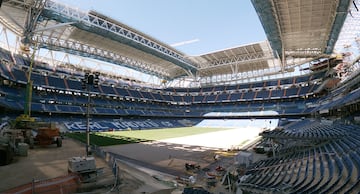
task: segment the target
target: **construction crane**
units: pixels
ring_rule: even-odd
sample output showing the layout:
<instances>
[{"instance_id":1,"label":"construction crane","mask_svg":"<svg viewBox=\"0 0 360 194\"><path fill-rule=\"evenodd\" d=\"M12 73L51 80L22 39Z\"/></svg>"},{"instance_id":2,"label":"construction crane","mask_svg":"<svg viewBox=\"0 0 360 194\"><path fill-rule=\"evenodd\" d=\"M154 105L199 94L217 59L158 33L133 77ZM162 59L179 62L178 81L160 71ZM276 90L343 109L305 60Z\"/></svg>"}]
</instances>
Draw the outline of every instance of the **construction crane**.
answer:
<instances>
[{"instance_id":1,"label":"construction crane","mask_svg":"<svg viewBox=\"0 0 360 194\"><path fill-rule=\"evenodd\" d=\"M20 52L25 55L30 63L27 75L26 93L24 100L24 109L23 114L19 115L17 118L10 122L10 128L2 131L0 138L0 165L2 165L10 163L14 155L18 154L20 149L19 145L28 144L29 148L34 148L34 145L40 145L42 146L54 144L58 147L62 147L62 138L59 129L54 124L45 122L39 122L33 117L31 117L31 109L33 82L31 78L33 67L35 64L35 57L38 46L36 41L33 40L33 36L42 10L46 1L40 0L36 0L33 5L29 8L25 23L23 34L21 39Z\"/></svg>"}]
</instances>

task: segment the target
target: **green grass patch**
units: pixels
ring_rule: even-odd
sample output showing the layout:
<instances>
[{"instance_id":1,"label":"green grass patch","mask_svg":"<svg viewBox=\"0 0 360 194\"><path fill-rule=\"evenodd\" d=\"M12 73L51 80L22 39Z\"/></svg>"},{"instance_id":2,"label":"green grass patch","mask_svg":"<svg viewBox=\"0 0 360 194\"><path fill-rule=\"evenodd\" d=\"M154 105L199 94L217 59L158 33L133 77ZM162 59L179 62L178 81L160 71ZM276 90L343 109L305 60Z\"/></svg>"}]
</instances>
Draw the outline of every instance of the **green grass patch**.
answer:
<instances>
[{"instance_id":1,"label":"green grass patch","mask_svg":"<svg viewBox=\"0 0 360 194\"><path fill-rule=\"evenodd\" d=\"M168 128L164 129L142 130L121 131L107 132L101 132L102 135L110 137L125 137L138 139L145 140L159 140L171 138L181 137L200 134L227 130L232 128L219 128L197 127L183 127L181 128Z\"/></svg>"},{"instance_id":2,"label":"green grass patch","mask_svg":"<svg viewBox=\"0 0 360 194\"><path fill-rule=\"evenodd\" d=\"M138 143L143 141L145 140L135 139L137 138L118 137L108 137L100 135L96 133L91 133L90 136L90 143L91 145L104 146L119 145L123 144ZM84 143L86 143L86 133L69 133L65 136L75 139Z\"/></svg>"},{"instance_id":3,"label":"green grass patch","mask_svg":"<svg viewBox=\"0 0 360 194\"><path fill-rule=\"evenodd\" d=\"M181 137L200 134L213 132L227 130L232 128L219 128L197 127L185 127L181 128L169 128L163 129L143 130L121 131L106 132L102 132L90 133L90 145L105 146L127 144L143 142L155 140L159 140L171 138ZM86 143L86 133L69 133L65 136L75 139L84 143Z\"/></svg>"}]
</instances>

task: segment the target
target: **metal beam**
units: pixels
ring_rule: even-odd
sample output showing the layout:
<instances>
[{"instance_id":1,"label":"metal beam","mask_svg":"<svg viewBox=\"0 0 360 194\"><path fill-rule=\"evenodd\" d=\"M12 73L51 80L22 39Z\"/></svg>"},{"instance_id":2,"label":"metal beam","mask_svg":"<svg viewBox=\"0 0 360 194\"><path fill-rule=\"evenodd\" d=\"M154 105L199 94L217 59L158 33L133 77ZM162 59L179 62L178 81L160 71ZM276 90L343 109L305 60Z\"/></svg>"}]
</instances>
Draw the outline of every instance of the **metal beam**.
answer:
<instances>
[{"instance_id":1,"label":"metal beam","mask_svg":"<svg viewBox=\"0 0 360 194\"><path fill-rule=\"evenodd\" d=\"M255 53L251 54L235 56L230 58L225 58L209 62L209 64L207 67L203 68L201 68L201 70L215 67L232 65L234 64L238 65L239 64L245 64L257 62L270 60L275 58L270 54L262 53Z\"/></svg>"},{"instance_id":2,"label":"metal beam","mask_svg":"<svg viewBox=\"0 0 360 194\"><path fill-rule=\"evenodd\" d=\"M332 54L335 44L337 41L339 37L340 32L347 16L348 15L348 11L351 4L349 3L352 1L348 0L339 0L339 4L337 8L336 15L329 37L327 41L327 46L325 50L325 54Z\"/></svg>"},{"instance_id":3,"label":"metal beam","mask_svg":"<svg viewBox=\"0 0 360 194\"><path fill-rule=\"evenodd\" d=\"M261 0L251 0L252 3L258 15L265 32L274 53L273 52L274 57L278 57L282 52L282 46L281 33L279 27L279 26L276 21L277 21L275 14L271 8L273 7L271 1L265 0L267 1Z\"/></svg>"},{"instance_id":4,"label":"metal beam","mask_svg":"<svg viewBox=\"0 0 360 194\"><path fill-rule=\"evenodd\" d=\"M6 11L4 9L0 9L0 10L4 15L10 19L12 23L16 25L16 26L24 31L25 29L22 25L17 22L19 21L17 21L13 18L11 14L10 14ZM9 23L7 22L3 22L7 24Z\"/></svg>"},{"instance_id":5,"label":"metal beam","mask_svg":"<svg viewBox=\"0 0 360 194\"><path fill-rule=\"evenodd\" d=\"M33 33L35 33L43 31L50 30L66 26L76 23L74 22L70 22L66 23L62 23L51 26L38 29L34 30L33 29Z\"/></svg>"},{"instance_id":6,"label":"metal beam","mask_svg":"<svg viewBox=\"0 0 360 194\"><path fill-rule=\"evenodd\" d=\"M119 65L152 75L156 76L163 79L170 79L170 75L167 74L165 69L159 69L159 67L155 68L151 64L147 64L143 62L135 60L125 56L123 56L113 52L104 50L77 42L52 38L45 36L37 36L33 38L38 44L39 48L47 48L45 49L60 51L81 56L85 57L89 57L95 59L100 60Z\"/></svg>"},{"instance_id":7,"label":"metal beam","mask_svg":"<svg viewBox=\"0 0 360 194\"><path fill-rule=\"evenodd\" d=\"M32 37L34 34L34 30L36 29L40 15L47 0L35 0L33 5L28 9L28 13L26 18L24 30L23 35L22 43L25 45L31 46L32 44L31 39L32 41Z\"/></svg>"},{"instance_id":8,"label":"metal beam","mask_svg":"<svg viewBox=\"0 0 360 194\"><path fill-rule=\"evenodd\" d=\"M80 29L103 36L130 46L132 47L151 54L163 59L171 62L186 70L193 72L197 72L197 67L189 61L184 58L182 54L165 46L126 27L121 25L120 23L116 23L108 18L102 17L94 14L81 11L54 1L48 0L45 4L44 11L42 12L42 16L55 20L59 22L76 22L72 25Z\"/></svg>"}]
</instances>

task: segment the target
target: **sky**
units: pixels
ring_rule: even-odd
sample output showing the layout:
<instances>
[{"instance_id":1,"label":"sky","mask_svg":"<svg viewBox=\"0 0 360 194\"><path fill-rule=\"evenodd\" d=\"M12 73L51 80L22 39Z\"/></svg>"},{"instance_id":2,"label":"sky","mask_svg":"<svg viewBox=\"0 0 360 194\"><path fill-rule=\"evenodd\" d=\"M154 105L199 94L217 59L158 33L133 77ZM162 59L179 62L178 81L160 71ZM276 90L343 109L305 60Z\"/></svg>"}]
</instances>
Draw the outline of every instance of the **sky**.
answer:
<instances>
[{"instance_id":1,"label":"sky","mask_svg":"<svg viewBox=\"0 0 360 194\"><path fill-rule=\"evenodd\" d=\"M56 1L70 5L84 11L90 10L94 10L136 29L166 44L171 45L178 50L188 55L199 55L225 49L249 44L266 40L266 36L253 6L250 0L149 0L60 0Z\"/></svg>"}]
</instances>

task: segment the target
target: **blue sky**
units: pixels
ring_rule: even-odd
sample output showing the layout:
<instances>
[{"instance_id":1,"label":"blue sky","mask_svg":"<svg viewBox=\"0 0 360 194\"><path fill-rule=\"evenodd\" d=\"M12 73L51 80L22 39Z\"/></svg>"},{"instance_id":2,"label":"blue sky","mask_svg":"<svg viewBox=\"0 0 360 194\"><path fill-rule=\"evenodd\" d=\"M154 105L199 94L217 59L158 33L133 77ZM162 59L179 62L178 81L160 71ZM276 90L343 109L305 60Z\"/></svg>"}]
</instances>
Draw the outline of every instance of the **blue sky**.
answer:
<instances>
[{"instance_id":1,"label":"blue sky","mask_svg":"<svg viewBox=\"0 0 360 194\"><path fill-rule=\"evenodd\" d=\"M249 0L151 0L69 0L58 1L78 8L84 10L90 10L92 9L121 22L155 38L160 41L170 45L186 41L193 42L191 43L174 47L188 55L198 55L224 49L266 40L266 36L253 6Z\"/></svg>"}]
</instances>

